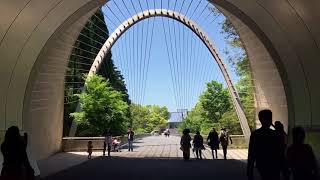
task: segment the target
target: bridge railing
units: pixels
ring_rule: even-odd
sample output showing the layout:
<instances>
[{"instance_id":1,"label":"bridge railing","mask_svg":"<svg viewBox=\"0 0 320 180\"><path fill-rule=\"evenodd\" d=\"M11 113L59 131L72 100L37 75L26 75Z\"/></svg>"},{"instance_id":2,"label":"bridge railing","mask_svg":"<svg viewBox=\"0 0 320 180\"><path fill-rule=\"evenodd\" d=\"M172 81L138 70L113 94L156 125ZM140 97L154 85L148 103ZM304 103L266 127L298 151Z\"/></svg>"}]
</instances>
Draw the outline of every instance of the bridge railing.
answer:
<instances>
[{"instance_id":1,"label":"bridge railing","mask_svg":"<svg viewBox=\"0 0 320 180\"><path fill-rule=\"evenodd\" d=\"M103 150L104 139L106 138L102 137L65 137L63 138L62 139L62 150L63 152L82 151L87 151L87 145L88 141L92 141L93 149L94 150ZM125 135L121 136L114 136L113 139L117 139L121 141L120 146L125 146L127 143L127 136ZM150 136L150 134L137 134L139 135L135 135L135 139L144 138L142 137Z\"/></svg>"}]
</instances>

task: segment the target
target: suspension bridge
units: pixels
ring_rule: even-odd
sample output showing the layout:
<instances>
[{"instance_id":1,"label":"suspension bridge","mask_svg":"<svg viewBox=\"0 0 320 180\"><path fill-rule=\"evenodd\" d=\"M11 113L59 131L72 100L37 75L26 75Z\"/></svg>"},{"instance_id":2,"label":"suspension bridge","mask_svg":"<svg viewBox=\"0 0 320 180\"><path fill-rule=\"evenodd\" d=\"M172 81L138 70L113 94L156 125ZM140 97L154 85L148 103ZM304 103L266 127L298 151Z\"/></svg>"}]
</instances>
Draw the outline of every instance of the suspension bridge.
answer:
<instances>
[{"instance_id":1,"label":"suspension bridge","mask_svg":"<svg viewBox=\"0 0 320 180\"><path fill-rule=\"evenodd\" d=\"M141 12L138 12L133 3L131 4L136 13L125 20L121 22L120 18L126 18L123 12L119 10L118 16L110 8L108 4L105 5L110 11L114 18L121 23L113 31L103 44L100 49L94 48L98 50L95 58L88 73L88 78L106 67L101 67L108 54L117 41L132 28L141 21L148 20L147 24L149 27L149 18L162 17L162 27L164 30L164 36L170 67L171 78L174 91L174 99L178 108L189 108L190 104L190 97L196 97L196 99L203 89L199 89L195 92L190 91L196 82L194 76L198 76L199 69L192 66L196 60L200 64L209 65L218 67L214 73L220 74L220 81L227 85L235 109L244 135L248 140L250 135L250 130L244 110L241 104L240 97L235 87L227 66L207 33L203 31L200 26L190 19L185 14L181 14L184 4L181 4L180 10L173 11L177 8L177 1L172 8L174 10L162 9L148 9L149 3L144 11L140 1L138 1ZM137 30L139 34L133 34L133 44L130 48L133 52L133 57L125 58L121 58L119 62L129 60L134 62L135 66L128 68L129 74L135 67L138 71L133 73L133 79L137 75L137 79L131 80L132 75L126 75L129 89L133 90L133 102L140 104L142 103L148 74L148 66L150 59L150 54L153 37L155 19L153 19L151 30L148 29L142 25L141 30ZM185 28L177 26L176 24L165 24L164 18L168 18L182 24L191 31L188 35L194 41L200 40L203 44L202 48L206 48L209 52L199 51L200 44L198 44L198 55L193 51L192 43L188 41L184 41L187 36L184 34ZM212 12L206 15L207 19L214 10L209 8L208 3L202 8L200 16L201 16L205 10ZM208 54L209 62L203 63L204 59L199 58L200 53ZM202 1L200 1L191 11L191 18L196 13ZM202 73L203 77L199 77L202 84L206 83L205 75ZM181 48L185 46L183 42L192 48L185 50ZM120 9L126 9L129 15L130 12L126 4L122 3L125 6ZM187 5L186 14L190 11L191 3ZM120 10L118 2L113 2L115 7ZM138 41L134 42L136 36L143 39ZM195 73L189 75L185 74L190 70ZM179 64L186 63L186 71L184 67ZM149 30L151 33L150 41L148 35ZM168 1L167 7L170 8L170 1ZM196 40L190 33L198 37ZM118 22L109 21L114 25ZM127 53L123 47L122 53ZM71 81L65 83L80 83ZM154 0L153 7L156 7L156 3ZM181 33L175 33L178 31L183 31L181 36ZM102 23L105 20L98 18ZM144 33L147 34L144 41ZM131 42L125 42L127 46ZM165 29L169 27L167 33ZM190 54L184 57L182 56L186 54ZM179 70L184 72L179 74ZM167 23L172 22L168 19ZM162 1L160 6L163 7ZM73 48L79 49L77 46ZM209 58L212 58L211 63ZM201 17L194 17L197 19ZM79 43L86 43L79 41ZM133 87L130 86L132 82ZM94 38L92 41L96 41ZM83 49L81 51L87 51ZM209 68L207 71L211 71ZM250 83L248 86L252 86ZM113 19L109 17L108 19Z\"/></svg>"},{"instance_id":2,"label":"suspension bridge","mask_svg":"<svg viewBox=\"0 0 320 180\"><path fill-rule=\"evenodd\" d=\"M282 122L291 137L290 128L300 125L306 129L308 142L315 148L319 144L320 114L318 110L320 100L318 79L319 73L319 35L316 31L320 28L317 20L319 3L315 1L280 1L202 0L114 0L107 1L93 0L67 0L41 1L29 0L13 1L5 0L0 3L0 53L1 57L0 76L0 130L3 138L7 128L14 125L29 134L28 155L37 175L42 173L37 170L38 164L49 162L52 155L62 151L63 136L67 130L64 124L70 113L79 111L79 99L73 95L85 91L85 82L84 75L119 73L124 80L131 102L141 105L150 103L150 94L155 95L149 89L151 75L160 70L166 64L169 70L162 74L156 74L158 82L165 77L170 78L165 90L170 94L174 111L181 109L192 109L196 104L199 96L205 89L205 84L213 80L218 81L228 88L243 133L248 140L250 132L241 94L252 94L254 98L248 103L257 111L267 108L273 110L273 118ZM96 178L110 175L104 168L110 169L114 178L127 178L124 169L135 178L169 179L186 177L194 179L196 174L193 170L198 167L198 178L209 178L213 168L217 176L225 179L244 178L245 160L238 158L239 154L230 154L230 161L209 161L185 163L178 158L180 154L173 156L166 144L164 151L142 143L143 154L135 153L139 157L124 153L113 159L96 158L78 165L49 177L46 179L58 179L79 177L86 178ZM251 80L248 89L238 89L234 86L239 79L228 57L246 52L248 62L242 66L247 69ZM231 46L221 42L225 41L217 27L226 19L235 27L234 34L239 36L245 51L228 52ZM157 149L155 156L151 155L151 150L143 151L144 145ZM155 176L152 167L156 167L162 174ZM77 125L73 123L69 135L76 131ZM66 162L67 157L61 155L60 162ZM104 59L113 59L114 67L109 63ZM224 171L221 167L229 167L228 172ZM142 168L148 170L140 173Z\"/></svg>"}]
</instances>

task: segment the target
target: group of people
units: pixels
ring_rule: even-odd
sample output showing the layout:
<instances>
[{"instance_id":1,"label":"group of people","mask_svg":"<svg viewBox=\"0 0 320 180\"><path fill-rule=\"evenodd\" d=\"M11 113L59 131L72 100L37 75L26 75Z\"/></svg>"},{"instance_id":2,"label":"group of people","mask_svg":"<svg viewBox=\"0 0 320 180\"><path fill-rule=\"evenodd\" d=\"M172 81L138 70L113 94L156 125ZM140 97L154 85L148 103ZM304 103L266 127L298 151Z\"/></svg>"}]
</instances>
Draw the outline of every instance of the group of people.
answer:
<instances>
[{"instance_id":1,"label":"group of people","mask_svg":"<svg viewBox=\"0 0 320 180\"><path fill-rule=\"evenodd\" d=\"M272 114L271 110L263 110L259 112L258 116L262 126L258 129L252 132L250 139L248 152L247 175L249 180L254 180L254 168L256 167L262 179L263 180L278 180L282 179L289 180L292 174L293 180L316 180L318 176L318 170L317 161L311 146L304 143L305 135L305 130L301 127L295 127L292 131L292 145L288 146L288 138L283 125L280 121L276 121L273 126L272 121ZM201 150L205 149L202 136L198 130L192 141L189 129L184 129L180 142L183 153L183 158L186 160L190 159L190 149L192 148L191 141L192 142L197 159L202 159ZM229 139L232 144L232 140L229 136L225 128L222 128L220 135L213 128L206 139L211 149L213 158L217 158L217 149L219 149L219 143L222 147L225 160L229 143Z\"/></svg>"},{"instance_id":2,"label":"group of people","mask_svg":"<svg viewBox=\"0 0 320 180\"><path fill-rule=\"evenodd\" d=\"M272 126L272 114L271 110L263 110L259 112L258 116L262 126L251 134L248 153L247 174L249 180L254 180L254 167L256 167L262 179L263 180L280 180L282 178L286 180L290 180L290 174L292 174L294 180L316 180L318 172L317 161L310 145L304 143L305 135L304 129L300 127L293 128L292 133L293 143L287 149L287 136L284 130L283 123L277 122ZM275 131L269 127L274 126Z\"/></svg>"},{"instance_id":3,"label":"group of people","mask_svg":"<svg viewBox=\"0 0 320 180\"><path fill-rule=\"evenodd\" d=\"M112 137L112 134L110 129L108 129L104 134L103 154L103 156L105 156L107 150L108 156L109 158L110 156L111 150L113 147L113 151L117 151L118 145L122 142L117 139ZM133 147L134 133L130 127L129 130L127 131L128 149L128 151L133 151ZM91 159L91 157L93 150L93 146L92 141L88 141L87 148L88 155L88 159Z\"/></svg>"},{"instance_id":4,"label":"group of people","mask_svg":"<svg viewBox=\"0 0 320 180\"><path fill-rule=\"evenodd\" d=\"M192 148L191 141L192 141L193 147L193 151L195 151L197 160L198 159L202 159L202 152L205 148L204 144L203 137L201 136L199 131L196 131L196 134L192 140L190 135L190 130L188 129L183 129L183 134L180 141L181 148L180 148L183 152L183 158L186 160L190 159L190 149ZM219 149L219 146L220 142L223 150L224 158L225 159L227 159L227 148L229 144L229 139L232 145L232 140L230 136L228 134L225 128L221 128L220 136L218 133L213 127L207 138L207 142L211 149L213 159L218 158L217 153L217 149Z\"/></svg>"},{"instance_id":5,"label":"group of people","mask_svg":"<svg viewBox=\"0 0 320 180\"><path fill-rule=\"evenodd\" d=\"M169 137L170 135L170 130L168 129L167 128L164 132L165 137Z\"/></svg>"},{"instance_id":6,"label":"group of people","mask_svg":"<svg viewBox=\"0 0 320 180\"><path fill-rule=\"evenodd\" d=\"M296 127L292 129L292 144L288 147L288 140L282 123L278 121L272 124L272 112L269 110L261 110L258 115L262 127L252 132L250 139L248 152L247 175L249 180L254 180L254 168L256 167L262 179L263 180L278 180L282 179L289 180L292 174L294 180L316 180L318 176L317 160L310 145L304 143L305 135L304 129L300 127ZM20 180L30 180L34 179L34 171L31 166L28 159L27 152L28 137L26 133L21 137L19 127L13 126L6 131L3 143L1 145L1 151L3 155L3 164L1 174L1 179ZM183 158L186 160L190 159L191 140L193 145L193 149L196 153L197 159L202 159L202 155L201 151L205 149L203 139L198 130L192 141L189 129L184 129L180 142L183 153ZM222 128L219 135L213 128L206 139L211 149L213 158L217 157L217 150L220 143L222 147L225 160L226 159L228 144L233 141L229 136L225 128ZM109 157L113 142L111 130L106 130L103 151L103 156L107 152ZM128 151L133 151L134 133L130 127L127 133L128 143ZM92 141L88 141L88 158L91 158L93 146ZM270 127L274 126L274 130Z\"/></svg>"}]
</instances>

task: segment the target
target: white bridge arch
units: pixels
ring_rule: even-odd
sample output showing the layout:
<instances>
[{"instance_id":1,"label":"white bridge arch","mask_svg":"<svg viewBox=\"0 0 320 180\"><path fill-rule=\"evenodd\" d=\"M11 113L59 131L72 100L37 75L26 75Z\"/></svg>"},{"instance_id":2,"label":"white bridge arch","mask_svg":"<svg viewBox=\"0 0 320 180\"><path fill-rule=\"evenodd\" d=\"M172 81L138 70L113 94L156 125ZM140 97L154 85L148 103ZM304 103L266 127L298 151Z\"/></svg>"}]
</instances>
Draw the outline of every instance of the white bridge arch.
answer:
<instances>
[{"instance_id":1,"label":"white bridge arch","mask_svg":"<svg viewBox=\"0 0 320 180\"><path fill-rule=\"evenodd\" d=\"M102 47L96 57L90 69L88 76L89 77L97 73L106 54L110 51L112 47L116 42L126 31L137 23L148 18L155 17L167 17L175 20L183 24L195 33L201 40L206 46L214 58L218 65L222 73L227 84L230 95L240 122L241 127L244 135L246 139L249 139L251 132L249 127L248 122L241 104L239 96L235 87L232 82L226 66L222 59L219 55L217 51L209 37L197 24L190 19L184 15L178 12L170 10L164 9L150 9L136 14L132 16L125 21L111 34Z\"/></svg>"}]
</instances>

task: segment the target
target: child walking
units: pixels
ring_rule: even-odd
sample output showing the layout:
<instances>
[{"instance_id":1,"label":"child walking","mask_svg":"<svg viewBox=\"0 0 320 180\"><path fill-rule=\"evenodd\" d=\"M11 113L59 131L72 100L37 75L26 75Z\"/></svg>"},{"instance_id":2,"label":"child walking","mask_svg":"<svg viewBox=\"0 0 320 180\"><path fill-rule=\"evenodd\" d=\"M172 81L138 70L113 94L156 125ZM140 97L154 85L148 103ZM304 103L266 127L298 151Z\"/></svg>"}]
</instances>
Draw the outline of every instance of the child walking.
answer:
<instances>
[{"instance_id":1,"label":"child walking","mask_svg":"<svg viewBox=\"0 0 320 180\"><path fill-rule=\"evenodd\" d=\"M92 141L88 141L87 148L88 155L88 159L91 159L91 156L93 148Z\"/></svg>"}]
</instances>

